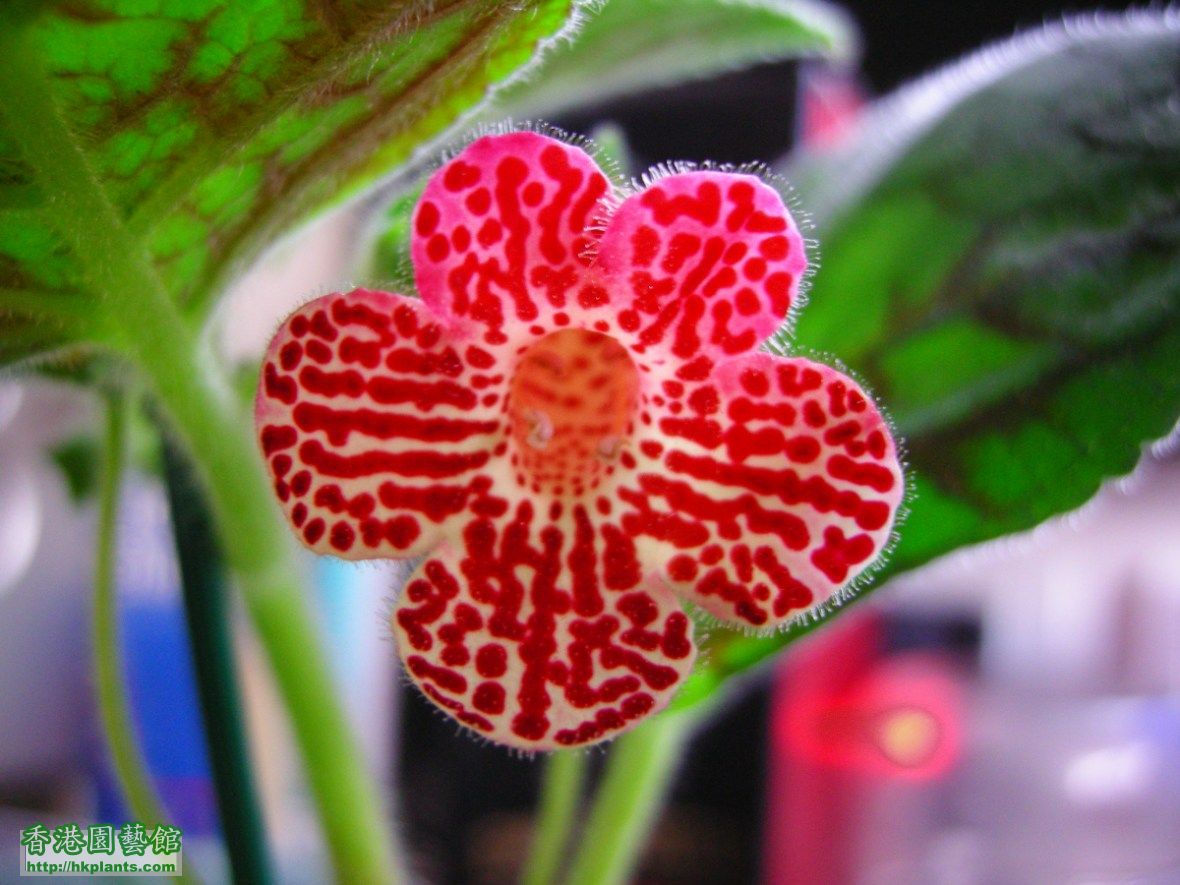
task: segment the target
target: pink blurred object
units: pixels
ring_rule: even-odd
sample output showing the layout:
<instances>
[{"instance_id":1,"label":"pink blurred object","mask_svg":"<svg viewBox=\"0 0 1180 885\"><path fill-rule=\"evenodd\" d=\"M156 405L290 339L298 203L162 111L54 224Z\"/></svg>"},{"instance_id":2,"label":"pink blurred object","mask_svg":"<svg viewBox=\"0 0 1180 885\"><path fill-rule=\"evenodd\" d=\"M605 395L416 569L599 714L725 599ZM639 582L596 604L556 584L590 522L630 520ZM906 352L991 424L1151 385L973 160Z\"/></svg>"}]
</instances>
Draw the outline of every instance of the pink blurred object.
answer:
<instances>
[{"instance_id":1,"label":"pink blurred object","mask_svg":"<svg viewBox=\"0 0 1180 885\"><path fill-rule=\"evenodd\" d=\"M793 708L783 708L775 722L775 738L784 743L791 756L805 762L862 773L866 775L917 781L940 777L956 760L962 738L958 715L958 688L947 675L938 672L939 662L935 656L915 655L878 663L842 691L816 693Z\"/></svg>"},{"instance_id":2,"label":"pink blurred object","mask_svg":"<svg viewBox=\"0 0 1180 885\"><path fill-rule=\"evenodd\" d=\"M785 657L776 674L772 698L769 789L763 879L768 883L837 883L857 880L856 859L864 835L854 825L866 801L881 785L909 785L911 794L947 775L958 759L962 742L962 695L955 669L940 654L908 653L885 657L881 618L872 610L850 616L809 639Z\"/></svg>"},{"instance_id":3,"label":"pink blurred object","mask_svg":"<svg viewBox=\"0 0 1180 885\"><path fill-rule=\"evenodd\" d=\"M867 102L867 97L854 68L843 66L838 67L819 64L806 64L801 67L800 78L799 125L798 142L813 150L829 148L840 142L856 121Z\"/></svg>"}]
</instances>

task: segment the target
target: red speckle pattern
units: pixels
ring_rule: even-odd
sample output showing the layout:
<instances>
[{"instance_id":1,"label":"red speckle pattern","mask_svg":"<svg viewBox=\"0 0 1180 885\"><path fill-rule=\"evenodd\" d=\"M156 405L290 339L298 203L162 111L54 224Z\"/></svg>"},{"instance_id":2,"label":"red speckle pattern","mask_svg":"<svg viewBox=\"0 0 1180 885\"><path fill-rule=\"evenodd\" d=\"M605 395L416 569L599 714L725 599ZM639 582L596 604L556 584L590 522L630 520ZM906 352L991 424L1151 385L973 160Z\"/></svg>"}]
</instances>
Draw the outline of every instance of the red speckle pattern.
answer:
<instances>
[{"instance_id":1,"label":"red speckle pattern","mask_svg":"<svg viewBox=\"0 0 1180 885\"><path fill-rule=\"evenodd\" d=\"M635 471L619 484L617 495L628 507L620 522L653 561L664 562L663 575L678 593L723 620L760 628L775 626L834 595L877 556L887 542L905 487L890 430L858 385L837 370L806 360L755 352L722 362L705 378L692 382L665 381L659 401L651 406L652 424L638 429ZM817 414L814 423L803 418L808 411Z\"/></svg>"},{"instance_id":2,"label":"red speckle pattern","mask_svg":"<svg viewBox=\"0 0 1180 885\"><path fill-rule=\"evenodd\" d=\"M585 152L545 136L526 132L482 138L435 174L416 209L412 248L421 300L366 289L318 298L288 318L270 345L255 408L259 439L279 499L297 535L315 551L353 559L426 555L398 601L391 621L406 670L426 694L457 720L494 740L529 750L588 744L610 737L666 705L691 669L696 653L686 599L730 623L770 629L830 599L878 556L890 534L904 485L894 441L873 404L851 378L822 364L753 352L786 316L806 264L801 237L777 194L753 176L714 172L674 174L616 204L606 179Z\"/></svg>"},{"instance_id":3,"label":"red speckle pattern","mask_svg":"<svg viewBox=\"0 0 1180 885\"><path fill-rule=\"evenodd\" d=\"M592 159L579 149L527 131L478 140L429 181L415 213L412 251L417 285L423 299L435 315L455 326L482 325L478 338L491 345L502 345L535 327L555 326L554 316L561 311L568 317L584 307L600 304L607 298L597 279L585 273L591 241L586 229L609 190L609 183Z\"/></svg>"},{"instance_id":4,"label":"red speckle pattern","mask_svg":"<svg viewBox=\"0 0 1180 885\"><path fill-rule=\"evenodd\" d=\"M716 360L754 350L781 324L796 296L806 260L801 237L777 193L753 176L714 172L693 172L669 176L623 202L611 219L597 254L607 290L625 294L618 322L644 346L660 345L685 362L705 354Z\"/></svg>"}]
</instances>

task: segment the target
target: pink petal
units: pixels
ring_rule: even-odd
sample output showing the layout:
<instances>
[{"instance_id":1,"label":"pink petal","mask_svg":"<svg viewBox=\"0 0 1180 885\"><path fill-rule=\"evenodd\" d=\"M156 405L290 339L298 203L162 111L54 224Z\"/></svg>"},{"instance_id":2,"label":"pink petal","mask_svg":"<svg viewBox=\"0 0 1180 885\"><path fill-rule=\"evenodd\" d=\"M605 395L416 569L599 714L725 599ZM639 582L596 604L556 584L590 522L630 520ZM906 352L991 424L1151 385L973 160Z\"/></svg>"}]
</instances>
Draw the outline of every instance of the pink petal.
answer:
<instances>
[{"instance_id":1,"label":"pink petal","mask_svg":"<svg viewBox=\"0 0 1180 885\"><path fill-rule=\"evenodd\" d=\"M646 580L631 537L583 503L549 504L545 513L524 499L507 516L472 519L455 542L442 546L415 572L399 601L392 620L406 670L428 696L461 722L496 741L529 751L593 743L615 734L665 706L691 669L695 654L691 623L668 588L657 580Z\"/></svg>"},{"instance_id":2,"label":"pink petal","mask_svg":"<svg viewBox=\"0 0 1180 885\"><path fill-rule=\"evenodd\" d=\"M609 222L599 249L598 267L615 299L619 325L647 347L658 347L685 362L704 356L715 360L753 350L779 327L796 297L800 279L807 263L802 238L777 192L752 175L702 171L668 176L624 201Z\"/></svg>"},{"instance_id":3,"label":"pink petal","mask_svg":"<svg viewBox=\"0 0 1180 885\"><path fill-rule=\"evenodd\" d=\"M330 294L304 306L285 321L270 345L256 402L256 427L278 496L298 537L314 551L354 559L415 556L434 548L449 522L476 510L507 506L493 497L490 470L498 453L506 451L503 399L506 382L490 354L477 346L453 346L419 301L394 294L359 289L347 294Z\"/></svg>"},{"instance_id":4,"label":"pink petal","mask_svg":"<svg viewBox=\"0 0 1180 885\"><path fill-rule=\"evenodd\" d=\"M436 316L491 345L504 344L515 330L526 330L540 323L547 329L576 322L582 311L599 308L605 299L604 291L586 277L587 226L596 216L599 203L609 190L609 184L592 159L581 149L530 131L478 139L431 178L417 207L413 223L412 253L420 295Z\"/></svg>"},{"instance_id":5,"label":"pink petal","mask_svg":"<svg viewBox=\"0 0 1180 885\"><path fill-rule=\"evenodd\" d=\"M887 544L904 492L902 469L888 426L858 384L837 370L802 358L784 359L760 352L724 363L712 376L690 381L667 377L649 400L637 465L617 494L627 508L620 524L666 565L663 572L676 591L724 621L760 628L773 627L831 598L876 559Z\"/></svg>"}]
</instances>

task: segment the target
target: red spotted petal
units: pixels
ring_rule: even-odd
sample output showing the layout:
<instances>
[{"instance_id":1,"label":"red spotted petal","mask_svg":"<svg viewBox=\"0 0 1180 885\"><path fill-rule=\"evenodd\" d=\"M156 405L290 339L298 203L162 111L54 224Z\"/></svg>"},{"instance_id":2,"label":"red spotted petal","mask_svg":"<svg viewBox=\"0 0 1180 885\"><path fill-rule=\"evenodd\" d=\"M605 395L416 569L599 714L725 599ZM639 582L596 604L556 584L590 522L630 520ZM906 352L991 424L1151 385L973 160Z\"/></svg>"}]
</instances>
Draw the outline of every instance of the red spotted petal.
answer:
<instances>
[{"instance_id":1,"label":"red spotted petal","mask_svg":"<svg viewBox=\"0 0 1180 885\"><path fill-rule=\"evenodd\" d=\"M496 741L531 751L586 744L608 738L664 706L690 670L695 656L691 623L669 589L657 580L646 580L633 540L618 525L594 517L583 503L551 504L549 513L538 512L531 501L520 501L508 515L471 520L455 542L443 546L420 567L408 583L392 616L399 649L408 672L428 696L460 721Z\"/></svg>"},{"instance_id":2,"label":"red spotted petal","mask_svg":"<svg viewBox=\"0 0 1180 885\"><path fill-rule=\"evenodd\" d=\"M495 507L490 471L507 446L502 409L508 383L488 352L476 346L453 346L419 301L392 294L359 289L347 294L332 294L309 303L286 320L270 345L256 402L256 427L278 496L297 535L314 551L353 559L414 556L434 548L450 520Z\"/></svg>"},{"instance_id":3,"label":"red spotted petal","mask_svg":"<svg viewBox=\"0 0 1180 885\"><path fill-rule=\"evenodd\" d=\"M861 387L837 370L802 358L784 359L760 352L725 363L711 376L690 382L669 377L652 397L635 471L617 493L628 509L621 522L628 534L639 538L664 564L664 574L676 591L725 621L761 628L775 626L829 599L877 558L888 541L904 491L902 471L890 430Z\"/></svg>"},{"instance_id":4,"label":"red spotted petal","mask_svg":"<svg viewBox=\"0 0 1180 885\"><path fill-rule=\"evenodd\" d=\"M259 438L280 500L298 536L315 551L353 558L427 556L399 599L392 621L405 667L424 692L457 720L498 741L529 750L588 744L610 737L666 705L693 665L692 625L676 594L731 622L769 628L830 599L878 556L889 536L904 488L895 445L877 410L855 383L831 368L752 352L786 316L806 264L801 237L776 192L752 176L705 172L669 176L618 206L598 244L588 226L600 221L610 185L583 150L524 131L477 140L431 179L414 216L412 249L422 301L365 289L318 299L287 318L268 351L256 408Z\"/></svg>"},{"instance_id":5,"label":"red spotted petal","mask_svg":"<svg viewBox=\"0 0 1180 885\"><path fill-rule=\"evenodd\" d=\"M478 139L430 179L414 215L412 251L418 288L425 303L444 321L471 327L488 345L504 344L514 332L543 322L547 328L567 324L583 310L599 307L606 301L604 291L586 277L587 228L610 185L592 159L581 149L532 132L520 132Z\"/></svg>"},{"instance_id":6,"label":"red spotted petal","mask_svg":"<svg viewBox=\"0 0 1180 885\"><path fill-rule=\"evenodd\" d=\"M623 202L609 222L599 249L599 267L618 310L618 324L647 347L660 346L685 363L704 356L715 359L753 351L780 325L794 300L807 263L802 238L777 192L753 176L703 171L667 176Z\"/></svg>"}]
</instances>

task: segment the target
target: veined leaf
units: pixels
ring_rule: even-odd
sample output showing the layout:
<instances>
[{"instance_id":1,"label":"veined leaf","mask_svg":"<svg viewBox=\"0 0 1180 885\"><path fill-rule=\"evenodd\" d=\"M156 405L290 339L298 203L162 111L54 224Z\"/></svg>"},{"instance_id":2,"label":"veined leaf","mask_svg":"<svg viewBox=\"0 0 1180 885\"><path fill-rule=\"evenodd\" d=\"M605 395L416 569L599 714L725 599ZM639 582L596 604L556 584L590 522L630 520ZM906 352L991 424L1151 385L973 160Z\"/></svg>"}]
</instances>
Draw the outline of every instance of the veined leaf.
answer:
<instances>
[{"instance_id":1,"label":"veined leaf","mask_svg":"<svg viewBox=\"0 0 1180 885\"><path fill-rule=\"evenodd\" d=\"M0 288L49 292L63 298L87 290L87 275L53 214L54 193L64 182L38 180L35 144L18 143L16 115L57 115L81 149L94 181L179 302L199 313L231 272L311 211L351 194L398 166L468 113L564 30L580 0L441 0L66 0L0 9L0 29L29 49L42 70L27 73L43 80L54 107L7 99L0 106Z\"/></svg>"},{"instance_id":2,"label":"veined leaf","mask_svg":"<svg viewBox=\"0 0 1180 885\"><path fill-rule=\"evenodd\" d=\"M832 154L794 157L786 171L817 223L824 259L795 338L803 346L836 354L866 380L890 410L907 442L916 495L887 572L909 569L961 546L1022 530L1085 503L1105 480L1131 471L1146 444L1172 432L1180 410L1180 18L1175 11L1099 17L1047 28L984 51L878 103L850 142ZM719 638L715 665L725 673L747 668L809 628L766 639Z\"/></svg>"},{"instance_id":3,"label":"veined leaf","mask_svg":"<svg viewBox=\"0 0 1180 885\"><path fill-rule=\"evenodd\" d=\"M761 62L800 57L851 58L857 51L857 36L850 19L837 8L817 0L606 0L604 7L588 20L575 39L549 53L530 78L506 90L495 104L501 112L521 118L612 99L627 94L707 76Z\"/></svg>"}]
</instances>

